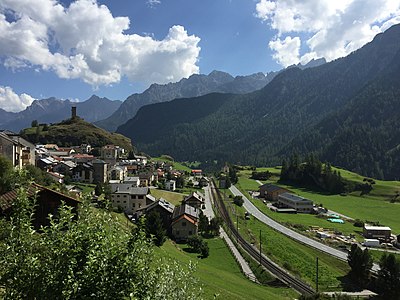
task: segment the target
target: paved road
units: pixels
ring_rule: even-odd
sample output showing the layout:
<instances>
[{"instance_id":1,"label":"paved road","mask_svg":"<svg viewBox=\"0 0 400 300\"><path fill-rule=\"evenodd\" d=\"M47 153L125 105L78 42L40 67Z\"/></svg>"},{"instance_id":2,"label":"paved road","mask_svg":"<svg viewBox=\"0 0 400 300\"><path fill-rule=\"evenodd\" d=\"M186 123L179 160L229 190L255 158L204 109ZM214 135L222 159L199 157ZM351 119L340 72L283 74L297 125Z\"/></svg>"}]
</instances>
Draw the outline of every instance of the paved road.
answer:
<instances>
[{"instance_id":1,"label":"paved road","mask_svg":"<svg viewBox=\"0 0 400 300\"><path fill-rule=\"evenodd\" d=\"M264 223L278 231L300 242L310 246L318 249L331 255L343 260L347 260L347 253L341 251L328 246L321 243L312 239L302 235L288 228L273 220L264 214L245 197L236 187L232 185L229 190L236 196L241 196L245 200L243 205L246 210L259 220Z\"/></svg>"},{"instance_id":2,"label":"paved road","mask_svg":"<svg viewBox=\"0 0 400 300\"><path fill-rule=\"evenodd\" d=\"M252 204L250 200L246 197L233 185L230 187L230 191L236 196L241 196L244 200L244 208L255 217L262 222L278 231L292 238L293 239L326 253L327 253L339 259L347 261L347 253L344 252L331 247L314 240L296 232L284 226L270 218L261 212L257 207ZM376 272L379 270L379 265L374 263L372 270Z\"/></svg>"}]
</instances>

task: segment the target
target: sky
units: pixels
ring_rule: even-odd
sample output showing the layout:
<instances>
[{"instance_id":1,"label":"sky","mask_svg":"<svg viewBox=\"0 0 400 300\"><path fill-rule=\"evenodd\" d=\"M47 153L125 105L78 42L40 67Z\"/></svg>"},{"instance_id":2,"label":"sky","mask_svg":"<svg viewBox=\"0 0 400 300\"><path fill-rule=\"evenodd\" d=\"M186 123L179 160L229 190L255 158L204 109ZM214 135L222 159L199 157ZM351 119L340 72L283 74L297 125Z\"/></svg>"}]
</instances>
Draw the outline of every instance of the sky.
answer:
<instances>
[{"instance_id":1,"label":"sky","mask_svg":"<svg viewBox=\"0 0 400 300\"><path fill-rule=\"evenodd\" d=\"M400 0L96 0L0 0L0 108L15 112L23 110L35 100L51 97L81 101L86 100L93 94L115 100L124 100L133 93L141 92L153 83L175 82L194 74L207 74L214 70L226 71L233 76L275 71L294 64L305 63L312 59L323 57L330 61L347 55L372 40L375 35L400 22Z\"/></svg>"}]
</instances>

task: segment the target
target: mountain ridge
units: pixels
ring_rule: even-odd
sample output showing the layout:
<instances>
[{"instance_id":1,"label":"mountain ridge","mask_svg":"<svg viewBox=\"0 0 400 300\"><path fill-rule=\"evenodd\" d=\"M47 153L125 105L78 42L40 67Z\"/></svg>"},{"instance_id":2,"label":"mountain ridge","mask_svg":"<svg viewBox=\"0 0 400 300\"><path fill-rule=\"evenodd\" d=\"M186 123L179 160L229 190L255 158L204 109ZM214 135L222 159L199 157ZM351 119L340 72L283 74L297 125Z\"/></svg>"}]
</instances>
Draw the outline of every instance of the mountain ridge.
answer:
<instances>
[{"instance_id":1,"label":"mountain ridge","mask_svg":"<svg viewBox=\"0 0 400 300\"><path fill-rule=\"evenodd\" d=\"M182 115L190 114L202 105L193 106L192 110L180 108L179 103L195 99L199 104L210 105L212 98L219 99L215 96L206 95L201 97L169 102L160 110L158 104L139 110L136 116L116 131L127 135L133 140L138 148L151 155L168 154L179 160L224 161L257 165L280 164L282 151L292 140L321 123L327 117L352 101L359 102L357 95L367 86L383 76L389 76L400 47L400 25L395 25L383 33L378 35L369 43L346 57L312 68L302 70L297 67L289 68L276 75L272 81L259 91L242 95L231 95L218 110L212 111L198 119L183 123L178 120L167 122L152 132L146 130L146 124L137 120L158 120L166 109L171 110L170 106ZM367 166L363 166L364 173L368 175L370 171ZM383 175L391 176L391 170L387 169Z\"/></svg>"},{"instance_id":2,"label":"mountain ridge","mask_svg":"<svg viewBox=\"0 0 400 300\"><path fill-rule=\"evenodd\" d=\"M118 109L122 102L118 100L110 100L106 98L101 98L93 94L90 98L82 102L73 102L69 100L63 100L52 97L33 101L32 104L22 111L17 113L13 113L13 115L5 114L0 110L0 128L18 132L22 129L30 126L32 121L36 120L40 123L54 123L59 122L68 118L71 116L71 106L77 106L78 115L90 122L94 122L108 116Z\"/></svg>"}]
</instances>

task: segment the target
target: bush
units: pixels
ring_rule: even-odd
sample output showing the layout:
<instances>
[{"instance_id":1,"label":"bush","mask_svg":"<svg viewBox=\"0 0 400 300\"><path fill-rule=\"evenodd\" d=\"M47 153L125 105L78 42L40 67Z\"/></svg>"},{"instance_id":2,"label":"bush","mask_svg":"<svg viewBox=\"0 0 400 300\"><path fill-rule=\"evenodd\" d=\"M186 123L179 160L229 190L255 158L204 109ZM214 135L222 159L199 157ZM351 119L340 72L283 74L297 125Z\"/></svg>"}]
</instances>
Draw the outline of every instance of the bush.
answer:
<instances>
[{"instance_id":1,"label":"bush","mask_svg":"<svg viewBox=\"0 0 400 300\"><path fill-rule=\"evenodd\" d=\"M243 196L235 196L233 200L234 204L239 205L237 206L242 206L244 202L243 198L241 197Z\"/></svg>"},{"instance_id":2,"label":"bush","mask_svg":"<svg viewBox=\"0 0 400 300\"><path fill-rule=\"evenodd\" d=\"M124 230L108 210L95 210L90 206L89 199L85 199L79 208L79 216L76 220L71 207L63 206L58 209L57 218L50 216L50 225L41 229L41 233L36 232L32 224L33 218L34 204L28 199L26 191L21 189L13 207L12 217L6 224L0 223L0 236L2 240L0 244L0 278L1 294L6 299L154 299L165 299L165 294L170 299L199 299L199 287L193 275L193 266L189 266L189 271L170 259L161 259L154 255L152 243L146 238L142 223L131 232Z\"/></svg>"},{"instance_id":3,"label":"bush","mask_svg":"<svg viewBox=\"0 0 400 300\"><path fill-rule=\"evenodd\" d=\"M192 236L188 238L188 242L187 242L193 252L201 254L201 258L205 258L209 256L209 247L207 242L203 240L200 236Z\"/></svg>"},{"instance_id":4,"label":"bush","mask_svg":"<svg viewBox=\"0 0 400 300\"><path fill-rule=\"evenodd\" d=\"M364 227L364 222L362 220L358 219L357 218L354 222L354 226L357 227Z\"/></svg>"}]
</instances>

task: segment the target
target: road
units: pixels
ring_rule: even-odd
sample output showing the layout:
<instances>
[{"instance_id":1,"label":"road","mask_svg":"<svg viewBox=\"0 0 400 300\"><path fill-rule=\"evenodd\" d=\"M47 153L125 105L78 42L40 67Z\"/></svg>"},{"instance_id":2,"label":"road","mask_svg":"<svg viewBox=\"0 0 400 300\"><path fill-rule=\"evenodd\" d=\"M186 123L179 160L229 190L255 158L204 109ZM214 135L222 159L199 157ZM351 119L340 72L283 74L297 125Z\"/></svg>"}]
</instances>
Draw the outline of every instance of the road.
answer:
<instances>
[{"instance_id":1,"label":"road","mask_svg":"<svg viewBox=\"0 0 400 300\"><path fill-rule=\"evenodd\" d=\"M284 226L270 218L264 214L255 206L251 202L248 198L241 193L233 184L230 188L230 191L236 196L242 196L244 203L243 205L246 210L259 220L269 226L291 238L302 243L326 253L335 257L342 260L347 261L347 253L336 249L321 243L303 235L296 232ZM374 263L372 270L376 272L379 270L379 265Z\"/></svg>"},{"instance_id":2,"label":"road","mask_svg":"<svg viewBox=\"0 0 400 300\"><path fill-rule=\"evenodd\" d=\"M241 193L236 187L232 185L229 190L236 196L242 196L244 203L243 205L246 210L259 220L269 226L293 239L317 249L324 252L329 254L342 260L347 260L347 253L341 251L328 246L321 243L312 239L302 235L288 228L273 220L261 212L257 207L252 204L250 200Z\"/></svg>"}]
</instances>

